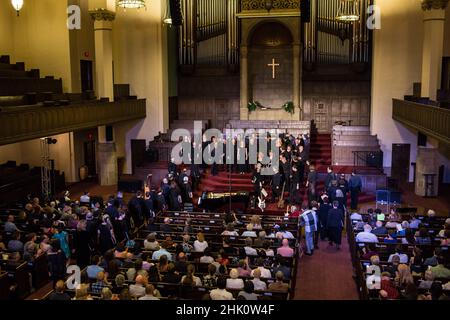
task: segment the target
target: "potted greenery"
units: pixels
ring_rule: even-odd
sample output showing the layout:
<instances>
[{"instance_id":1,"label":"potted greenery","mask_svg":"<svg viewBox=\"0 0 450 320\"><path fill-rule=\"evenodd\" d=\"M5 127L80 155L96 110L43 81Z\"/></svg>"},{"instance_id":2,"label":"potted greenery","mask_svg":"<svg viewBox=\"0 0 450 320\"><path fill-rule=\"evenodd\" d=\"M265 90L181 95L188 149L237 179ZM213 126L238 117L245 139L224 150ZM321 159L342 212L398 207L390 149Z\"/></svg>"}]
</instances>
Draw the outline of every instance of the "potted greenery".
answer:
<instances>
[{"instance_id":1,"label":"potted greenery","mask_svg":"<svg viewBox=\"0 0 450 320\"><path fill-rule=\"evenodd\" d=\"M285 111L291 114L294 114L295 109L294 104L292 101L288 101L290 102L286 102L282 107L284 110Z\"/></svg>"}]
</instances>

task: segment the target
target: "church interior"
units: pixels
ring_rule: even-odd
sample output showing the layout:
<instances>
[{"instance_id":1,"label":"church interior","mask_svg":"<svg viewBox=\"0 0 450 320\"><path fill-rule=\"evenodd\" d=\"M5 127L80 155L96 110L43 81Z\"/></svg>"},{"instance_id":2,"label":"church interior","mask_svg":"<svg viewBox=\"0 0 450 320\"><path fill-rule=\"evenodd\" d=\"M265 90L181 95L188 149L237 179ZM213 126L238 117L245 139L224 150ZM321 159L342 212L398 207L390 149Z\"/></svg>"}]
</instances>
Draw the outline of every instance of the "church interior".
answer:
<instances>
[{"instance_id":1,"label":"church interior","mask_svg":"<svg viewBox=\"0 0 450 320\"><path fill-rule=\"evenodd\" d=\"M450 5L448 0L0 0L0 300L435 300L450 299Z\"/></svg>"}]
</instances>

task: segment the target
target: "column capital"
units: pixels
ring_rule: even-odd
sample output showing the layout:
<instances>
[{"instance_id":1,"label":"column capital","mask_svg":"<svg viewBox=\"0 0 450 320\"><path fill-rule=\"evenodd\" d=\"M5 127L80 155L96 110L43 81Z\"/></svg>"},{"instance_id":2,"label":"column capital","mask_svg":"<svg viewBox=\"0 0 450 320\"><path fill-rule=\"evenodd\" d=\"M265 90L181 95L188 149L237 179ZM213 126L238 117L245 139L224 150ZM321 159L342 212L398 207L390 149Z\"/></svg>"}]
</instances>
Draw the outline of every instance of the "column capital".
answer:
<instances>
[{"instance_id":1,"label":"column capital","mask_svg":"<svg viewBox=\"0 0 450 320\"><path fill-rule=\"evenodd\" d=\"M115 19L116 13L107 9L99 8L100 9L90 10L89 13L93 20L98 21L114 21Z\"/></svg>"},{"instance_id":2,"label":"column capital","mask_svg":"<svg viewBox=\"0 0 450 320\"><path fill-rule=\"evenodd\" d=\"M449 0L422 0L421 6L424 11L428 10L437 9L435 10L443 9L441 10L446 9L447 6L449 2Z\"/></svg>"}]
</instances>

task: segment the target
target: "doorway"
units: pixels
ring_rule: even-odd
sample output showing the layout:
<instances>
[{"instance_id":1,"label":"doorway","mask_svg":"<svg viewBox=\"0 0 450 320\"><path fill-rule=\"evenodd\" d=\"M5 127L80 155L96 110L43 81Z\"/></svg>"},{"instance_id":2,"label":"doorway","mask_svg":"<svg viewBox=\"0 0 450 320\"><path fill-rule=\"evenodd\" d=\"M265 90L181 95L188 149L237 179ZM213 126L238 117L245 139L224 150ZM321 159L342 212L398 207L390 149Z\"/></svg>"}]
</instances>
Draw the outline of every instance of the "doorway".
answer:
<instances>
[{"instance_id":1,"label":"doorway","mask_svg":"<svg viewBox=\"0 0 450 320\"><path fill-rule=\"evenodd\" d=\"M88 168L88 176L91 177L96 176L97 172L96 167L96 158L95 141L92 140L84 142L84 160L85 164Z\"/></svg>"},{"instance_id":2,"label":"doorway","mask_svg":"<svg viewBox=\"0 0 450 320\"><path fill-rule=\"evenodd\" d=\"M401 184L409 182L410 158L410 154L411 144L392 144L392 160L391 177L397 180L398 183Z\"/></svg>"},{"instance_id":3,"label":"doorway","mask_svg":"<svg viewBox=\"0 0 450 320\"><path fill-rule=\"evenodd\" d=\"M138 166L139 167L143 166L145 162L146 144L146 140L131 140L131 152L132 158L131 156L132 164L132 173L134 176L135 170Z\"/></svg>"},{"instance_id":4,"label":"doorway","mask_svg":"<svg viewBox=\"0 0 450 320\"><path fill-rule=\"evenodd\" d=\"M314 122L319 133L328 133L330 132L329 119L329 114L328 116L329 110L328 105L322 101L318 102L316 102L314 106Z\"/></svg>"},{"instance_id":5,"label":"doorway","mask_svg":"<svg viewBox=\"0 0 450 320\"><path fill-rule=\"evenodd\" d=\"M91 91L93 91L93 86L94 88L93 81L93 65L92 61L88 60L81 60L80 63L80 70L81 82L82 92Z\"/></svg>"}]
</instances>

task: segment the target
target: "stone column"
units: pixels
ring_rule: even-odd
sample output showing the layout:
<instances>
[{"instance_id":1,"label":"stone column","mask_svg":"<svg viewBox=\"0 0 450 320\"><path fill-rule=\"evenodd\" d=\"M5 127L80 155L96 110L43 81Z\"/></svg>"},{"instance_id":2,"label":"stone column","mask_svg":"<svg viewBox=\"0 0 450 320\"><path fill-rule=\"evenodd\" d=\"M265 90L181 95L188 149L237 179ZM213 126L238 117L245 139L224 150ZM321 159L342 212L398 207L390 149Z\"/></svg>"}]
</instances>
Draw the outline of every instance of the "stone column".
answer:
<instances>
[{"instance_id":1,"label":"stone column","mask_svg":"<svg viewBox=\"0 0 450 320\"><path fill-rule=\"evenodd\" d=\"M248 46L241 46L240 51L241 78L240 83L240 120L249 120L249 114L247 106L249 101L248 92L249 94L248 87Z\"/></svg>"},{"instance_id":2,"label":"stone column","mask_svg":"<svg viewBox=\"0 0 450 320\"><path fill-rule=\"evenodd\" d=\"M114 98L113 87L113 74L112 37L112 28L115 17L115 12L103 8L89 11L91 17L95 20L94 24L95 40L95 58L96 80L96 93L98 97L107 98L112 102ZM116 185L118 181L118 173L116 149L115 142L106 140L106 127L101 125L98 129L98 138L97 155L99 179L99 183L103 186Z\"/></svg>"},{"instance_id":3,"label":"stone column","mask_svg":"<svg viewBox=\"0 0 450 320\"><path fill-rule=\"evenodd\" d=\"M436 100L437 91L440 86L441 80L443 49L444 39L445 9L449 1L450 0L422 0L422 8L424 11L424 37L423 46L422 69L422 86L421 97L428 97L432 100Z\"/></svg>"},{"instance_id":4,"label":"stone column","mask_svg":"<svg viewBox=\"0 0 450 320\"><path fill-rule=\"evenodd\" d=\"M300 52L301 52L299 44L294 44L293 47L293 102L296 109L295 112L294 117L295 115L297 121L301 119L300 99Z\"/></svg>"}]
</instances>

